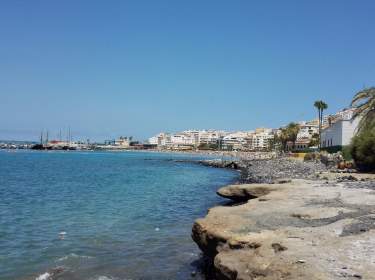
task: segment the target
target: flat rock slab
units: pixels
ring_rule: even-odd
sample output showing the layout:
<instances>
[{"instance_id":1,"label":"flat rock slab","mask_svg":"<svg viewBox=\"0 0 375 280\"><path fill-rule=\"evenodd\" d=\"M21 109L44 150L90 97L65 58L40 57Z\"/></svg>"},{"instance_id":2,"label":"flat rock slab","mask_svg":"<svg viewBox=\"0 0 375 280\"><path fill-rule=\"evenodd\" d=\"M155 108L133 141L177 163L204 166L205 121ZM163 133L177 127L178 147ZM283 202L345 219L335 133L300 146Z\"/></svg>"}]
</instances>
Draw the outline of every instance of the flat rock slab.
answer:
<instances>
[{"instance_id":1,"label":"flat rock slab","mask_svg":"<svg viewBox=\"0 0 375 280\"><path fill-rule=\"evenodd\" d=\"M320 181L293 180L291 183L275 184L232 185L218 191L222 196L237 199L243 197L258 197L240 205L229 207L221 206L210 209L206 217L196 221L193 227L192 237L205 254L213 259L217 279L355 279L375 279L375 191L362 188L349 188L341 184L333 186Z\"/></svg>"}]
</instances>

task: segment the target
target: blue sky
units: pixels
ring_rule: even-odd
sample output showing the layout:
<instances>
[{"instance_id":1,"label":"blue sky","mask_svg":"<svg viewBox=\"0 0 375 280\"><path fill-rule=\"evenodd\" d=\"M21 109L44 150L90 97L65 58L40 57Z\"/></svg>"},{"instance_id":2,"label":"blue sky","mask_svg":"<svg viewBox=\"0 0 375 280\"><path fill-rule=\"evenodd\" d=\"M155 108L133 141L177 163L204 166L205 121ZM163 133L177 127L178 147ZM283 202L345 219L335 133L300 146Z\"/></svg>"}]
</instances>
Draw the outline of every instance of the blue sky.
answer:
<instances>
[{"instance_id":1,"label":"blue sky","mask_svg":"<svg viewBox=\"0 0 375 280\"><path fill-rule=\"evenodd\" d=\"M314 118L316 113L312 105L315 100L323 98L329 105L328 112L334 112L348 105L354 93L366 86L375 85L375 1L334 1L223 1L219 0L97 1L92 0L38 1L5 0L0 2L0 139L38 139L41 129L48 129L53 136L70 126L76 138L100 140L125 135L132 135L142 140L160 131L175 131L192 128L211 128L231 130L246 130L262 126L277 127L291 121Z\"/></svg>"}]
</instances>

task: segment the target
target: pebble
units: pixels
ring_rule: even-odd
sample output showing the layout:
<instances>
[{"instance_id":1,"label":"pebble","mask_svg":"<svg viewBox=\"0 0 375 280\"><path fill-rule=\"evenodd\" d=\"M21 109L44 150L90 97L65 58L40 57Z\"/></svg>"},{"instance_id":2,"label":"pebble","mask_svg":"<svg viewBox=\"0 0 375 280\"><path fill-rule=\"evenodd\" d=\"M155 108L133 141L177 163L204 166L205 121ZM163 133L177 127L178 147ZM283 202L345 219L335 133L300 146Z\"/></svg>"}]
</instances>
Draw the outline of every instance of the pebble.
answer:
<instances>
[{"instance_id":1,"label":"pebble","mask_svg":"<svg viewBox=\"0 0 375 280\"><path fill-rule=\"evenodd\" d=\"M246 166L242 171L242 176L241 181L244 183L274 183L277 179L284 178L317 179L316 174L320 172L326 172L328 169L324 164L316 162L303 162L295 160L291 160L288 158L276 158L278 159L266 160L258 160L246 162L246 161L241 164Z\"/></svg>"}]
</instances>

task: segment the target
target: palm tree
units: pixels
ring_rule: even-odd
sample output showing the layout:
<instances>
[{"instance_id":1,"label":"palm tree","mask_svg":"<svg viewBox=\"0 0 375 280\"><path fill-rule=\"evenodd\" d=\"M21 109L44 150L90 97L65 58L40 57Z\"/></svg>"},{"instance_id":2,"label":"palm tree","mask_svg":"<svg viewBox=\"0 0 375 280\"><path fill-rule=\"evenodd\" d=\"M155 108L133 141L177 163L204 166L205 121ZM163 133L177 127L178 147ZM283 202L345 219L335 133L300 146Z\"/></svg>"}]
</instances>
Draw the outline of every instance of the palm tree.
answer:
<instances>
[{"instance_id":1,"label":"palm tree","mask_svg":"<svg viewBox=\"0 0 375 280\"><path fill-rule=\"evenodd\" d=\"M293 143L293 148L294 148L296 140L297 140L297 136L300 129L300 126L296 123L291 122L287 127L287 129L289 137L289 141L292 141Z\"/></svg>"},{"instance_id":2,"label":"palm tree","mask_svg":"<svg viewBox=\"0 0 375 280\"><path fill-rule=\"evenodd\" d=\"M314 107L316 107L318 111L319 127L319 151L321 148L321 134L323 118L323 111L327 109L328 107L328 106L324 101L320 100L316 101L315 100Z\"/></svg>"},{"instance_id":3,"label":"palm tree","mask_svg":"<svg viewBox=\"0 0 375 280\"><path fill-rule=\"evenodd\" d=\"M293 147L294 147L300 127L298 124L291 122L284 128L282 128L281 133L279 137L279 139L282 145L284 151L286 150L287 144L289 141L293 142Z\"/></svg>"},{"instance_id":4,"label":"palm tree","mask_svg":"<svg viewBox=\"0 0 375 280\"><path fill-rule=\"evenodd\" d=\"M370 87L372 88L366 88L356 94L353 98L352 103L351 101L351 106L357 108L357 109L354 114L353 118L360 116L363 118L360 121L359 127L359 131L363 130L364 128L373 124L375 125L375 87Z\"/></svg>"}]
</instances>

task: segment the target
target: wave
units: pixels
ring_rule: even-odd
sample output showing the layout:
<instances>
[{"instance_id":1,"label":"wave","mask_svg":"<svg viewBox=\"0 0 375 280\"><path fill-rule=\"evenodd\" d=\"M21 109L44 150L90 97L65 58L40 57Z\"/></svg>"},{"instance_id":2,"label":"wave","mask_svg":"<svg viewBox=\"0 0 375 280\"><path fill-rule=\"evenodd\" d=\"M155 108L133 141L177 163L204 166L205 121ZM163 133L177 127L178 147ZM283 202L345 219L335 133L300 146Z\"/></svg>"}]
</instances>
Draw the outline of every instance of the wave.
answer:
<instances>
[{"instance_id":1,"label":"wave","mask_svg":"<svg viewBox=\"0 0 375 280\"><path fill-rule=\"evenodd\" d=\"M57 275L64 271L64 267L57 267L48 272L44 272L46 273L41 274L34 279L36 280L51 280Z\"/></svg>"},{"instance_id":2,"label":"wave","mask_svg":"<svg viewBox=\"0 0 375 280\"><path fill-rule=\"evenodd\" d=\"M95 258L91 256L79 255L78 255L74 253L71 253L58 259L56 260L59 262L67 260L71 258L77 258L90 259Z\"/></svg>"},{"instance_id":3,"label":"wave","mask_svg":"<svg viewBox=\"0 0 375 280\"><path fill-rule=\"evenodd\" d=\"M52 276L50 273L46 272L42 274L35 278L35 280L47 280L51 279L51 275Z\"/></svg>"}]
</instances>

